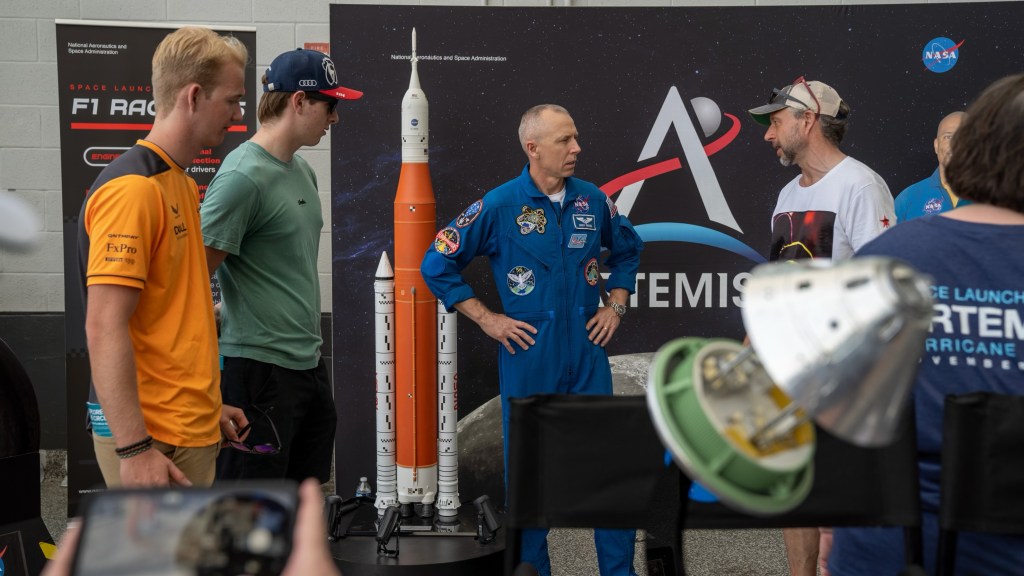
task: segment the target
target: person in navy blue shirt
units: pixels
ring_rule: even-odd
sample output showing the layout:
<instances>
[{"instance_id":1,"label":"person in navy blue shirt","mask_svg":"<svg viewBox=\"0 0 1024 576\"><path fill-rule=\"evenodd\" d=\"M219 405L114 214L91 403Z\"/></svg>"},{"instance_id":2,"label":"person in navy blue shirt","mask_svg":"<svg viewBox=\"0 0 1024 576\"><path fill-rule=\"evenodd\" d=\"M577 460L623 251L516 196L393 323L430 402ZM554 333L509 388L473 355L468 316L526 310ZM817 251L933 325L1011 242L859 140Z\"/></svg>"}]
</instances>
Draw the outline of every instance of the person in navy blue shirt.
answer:
<instances>
[{"instance_id":1,"label":"person in navy blue shirt","mask_svg":"<svg viewBox=\"0 0 1024 576\"><path fill-rule=\"evenodd\" d=\"M576 127L569 113L559 105L544 104L533 107L522 116L518 136L529 161L520 176L488 192L482 199L475 201L438 233L436 241L427 251L420 269L428 286L450 311L453 307L477 323L487 335L499 342L499 378L507 470L509 398L549 393L574 394L612 394L611 372L605 348L619 327L635 282L642 242L631 225L599 187L574 177L580 147ZM601 575L633 575L634 530L595 530L595 539ZM488 256L504 311L495 313L479 300L460 273L477 256ZM523 561L532 564L542 576L550 575L545 530L526 530L523 536ZM603 284L608 295L603 307L600 280L602 248L609 250L603 264L611 272Z\"/></svg>"},{"instance_id":2,"label":"person in navy blue shirt","mask_svg":"<svg viewBox=\"0 0 1024 576\"><path fill-rule=\"evenodd\" d=\"M1024 73L1001 79L986 89L969 110L952 143L952 152L946 171L951 187L972 205L902 223L866 245L857 255L879 255L900 258L931 278L935 312L913 388L920 476L925 568L933 574L938 527L944 396L982 391L1000 394L1024 394L1024 250L1024 164L1020 160L1024 151ZM904 563L902 531L896 528L835 528L829 566L832 576L870 576L899 573ZM1020 574L1024 565L1024 538L962 531L958 537L957 574Z\"/></svg>"}]
</instances>

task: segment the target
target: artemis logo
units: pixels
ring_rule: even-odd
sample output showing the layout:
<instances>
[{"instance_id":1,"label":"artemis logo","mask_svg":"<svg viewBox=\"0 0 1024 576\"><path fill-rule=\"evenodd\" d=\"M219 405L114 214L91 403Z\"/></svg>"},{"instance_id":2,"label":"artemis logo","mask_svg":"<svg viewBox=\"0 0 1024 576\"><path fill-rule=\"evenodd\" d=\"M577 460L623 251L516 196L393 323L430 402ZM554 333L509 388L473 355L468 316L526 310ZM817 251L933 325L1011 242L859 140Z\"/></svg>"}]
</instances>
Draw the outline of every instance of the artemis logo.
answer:
<instances>
[{"instance_id":1,"label":"artemis logo","mask_svg":"<svg viewBox=\"0 0 1024 576\"><path fill-rule=\"evenodd\" d=\"M642 162L657 155L669 133L670 128L674 128L683 150L687 165L692 173L709 219L743 233L731 211L708 157L725 148L740 133L740 121L735 115L721 112L717 104L708 98L698 97L690 101L705 137L709 137L719 130L723 117L732 122L724 135L706 145L702 144L677 88L672 85L637 161ZM764 261L763 256L736 238L709 228L678 222L662 222L637 225L636 230L644 241L671 241L697 243L730 251L759 263ZM615 203L620 213L628 216L646 180L684 167L677 156L672 159L652 164L623 175L600 187L609 197L622 190Z\"/></svg>"}]
</instances>

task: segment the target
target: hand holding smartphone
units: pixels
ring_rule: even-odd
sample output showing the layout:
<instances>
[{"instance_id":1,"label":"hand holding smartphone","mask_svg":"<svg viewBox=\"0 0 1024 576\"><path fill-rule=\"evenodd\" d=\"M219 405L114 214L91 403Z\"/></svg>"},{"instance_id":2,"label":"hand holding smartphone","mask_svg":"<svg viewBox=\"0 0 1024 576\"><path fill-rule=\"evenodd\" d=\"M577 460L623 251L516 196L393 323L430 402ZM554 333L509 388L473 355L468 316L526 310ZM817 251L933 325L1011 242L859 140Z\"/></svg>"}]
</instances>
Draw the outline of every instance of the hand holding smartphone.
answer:
<instances>
[{"instance_id":1,"label":"hand holding smartphone","mask_svg":"<svg viewBox=\"0 0 1024 576\"><path fill-rule=\"evenodd\" d=\"M110 490L92 494L85 504L81 533L71 573L78 576L130 574L135 575L232 575L245 574L260 576L282 573L291 552L298 500L296 483L279 479L272 482L246 482L208 488L181 488Z\"/></svg>"}]
</instances>

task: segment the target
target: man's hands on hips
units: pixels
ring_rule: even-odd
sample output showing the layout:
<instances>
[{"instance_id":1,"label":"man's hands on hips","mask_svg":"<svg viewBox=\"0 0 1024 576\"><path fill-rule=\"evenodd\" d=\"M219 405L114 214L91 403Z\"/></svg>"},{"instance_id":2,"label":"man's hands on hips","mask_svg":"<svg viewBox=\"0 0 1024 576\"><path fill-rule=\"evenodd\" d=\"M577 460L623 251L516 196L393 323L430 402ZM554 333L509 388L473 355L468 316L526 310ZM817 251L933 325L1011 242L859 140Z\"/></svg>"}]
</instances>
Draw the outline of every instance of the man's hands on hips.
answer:
<instances>
[{"instance_id":1,"label":"man's hands on hips","mask_svg":"<svg viewBox=\"0 0 1024 576\"><path fill-rule=\"evenodd\" d=\"M492 312L478 299L474 297L454 304L455 308L461 313L477 323L486 334L501 343L510 354L515 354L514 344L525 350L536 343L531 334L537 334L538 330L528 323L513 319L505 315Z\"/></svg>"},{"instance_id":2,"label":"man's hands on hips","mask_svg":"<svg viewBox=\"0 0 1024 576\"><path fill-rule=\"evenodd\" d=\"M481 318L479 324L486 334L498 341L505 347L510 354L515 355L513 344L518 345L522 350L526 350L536 342L530 335L537 333L537 329L528 323L513 319L503 314L490 312Z\"/></svg>"},{"instance_id":3,"label":"man's hands on hips","mask_svg":"<svg viewBox=\"0 0 1024 576\"><path fill-rule=\"evenodd\" d=\"M621 319L615 311L609 307L601 307L597 311L592 318L587 322L586 327L588 334L588 339L595 344L603 347L609 342L621 323Z\"/></svg>"},{"instance_id":4,"label":"man's hands on hips","mask_svg":"<svg viewBox=\"0 0 1024 576\"><path fill-rule=\"evenodd\" d=\"M612 308L611 303L619 305L623 311L629 296L629 292L622 288L614 288L609 292L608 301L604 307L598 309L594 315L587 323L588 339L595 344L603 347L608 344L620 325L622 320L620 315Z\"/></svg>"}]
</instances>

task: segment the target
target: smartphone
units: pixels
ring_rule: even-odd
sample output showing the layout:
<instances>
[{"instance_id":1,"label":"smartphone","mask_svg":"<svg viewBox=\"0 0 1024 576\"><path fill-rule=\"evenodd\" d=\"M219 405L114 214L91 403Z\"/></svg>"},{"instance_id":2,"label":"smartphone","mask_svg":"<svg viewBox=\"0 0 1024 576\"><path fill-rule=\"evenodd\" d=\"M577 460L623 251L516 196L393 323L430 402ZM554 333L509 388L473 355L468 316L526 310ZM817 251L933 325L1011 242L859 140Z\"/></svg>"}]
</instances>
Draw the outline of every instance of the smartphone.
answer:
<instances>
[{"instance_id":1,"label":"smartphone","mask_svg":"<svg viewBox=\"0 0 1024 576\"><path fill-rule=\"evenodd\" d=\"M280 574L291 551L297 501L297 484L287 480L271 481L241 482L206 488L116 489L90 494L83 506L81 539L76 550L72 573L77 576L149 575L256 576Z\"/></svg>"}]
</instances>

